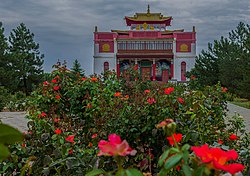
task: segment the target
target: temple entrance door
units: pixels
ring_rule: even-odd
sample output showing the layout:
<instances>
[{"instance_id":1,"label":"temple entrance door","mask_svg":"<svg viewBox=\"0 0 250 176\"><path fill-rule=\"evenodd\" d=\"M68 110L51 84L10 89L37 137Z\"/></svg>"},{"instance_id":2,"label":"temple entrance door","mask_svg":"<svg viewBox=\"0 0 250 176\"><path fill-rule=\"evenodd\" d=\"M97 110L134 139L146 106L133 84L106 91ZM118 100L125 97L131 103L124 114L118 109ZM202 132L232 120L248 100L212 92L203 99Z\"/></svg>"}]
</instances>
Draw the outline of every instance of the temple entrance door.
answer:
<instances>
[{"instance_id":1,"label":"temple entrance door","mask_svg":"<svg viewBox=\"0 0 250 176\"><path fill-rule=\"evenodd\" d=\"M151 72L151 67L141 67L141 75L143 80L150 80Z\"/></svg>"},{"instance_id":2,"label":"temple entrance door","mask_svg":"<svg viewBox=\"0 0 250 176\"><path fill-rule=\"evenodd\" d=\"M181 62L181 81L186 81L186 75L185 77L186 71L186 62Z\"/></svg>"}]
</instances>

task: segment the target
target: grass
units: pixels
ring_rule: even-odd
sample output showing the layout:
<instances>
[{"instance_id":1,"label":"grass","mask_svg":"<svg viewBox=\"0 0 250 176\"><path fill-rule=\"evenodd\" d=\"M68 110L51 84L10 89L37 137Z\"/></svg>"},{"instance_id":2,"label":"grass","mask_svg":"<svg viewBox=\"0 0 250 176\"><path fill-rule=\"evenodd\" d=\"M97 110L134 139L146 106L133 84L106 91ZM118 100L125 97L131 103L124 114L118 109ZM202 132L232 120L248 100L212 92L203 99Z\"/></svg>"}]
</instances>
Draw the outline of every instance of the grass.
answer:
<instances>
[{"instance_id":1,"label":"grass","mask_svg":"<svg viewBox=\"0 0 250 176\"><path fill-rule=\"evenodd\" d=\"M234 98L233 102L232 100L231 103L245 108L250 109L250 101L246 99L238 98Z\"/></svg>"}]
</instances>

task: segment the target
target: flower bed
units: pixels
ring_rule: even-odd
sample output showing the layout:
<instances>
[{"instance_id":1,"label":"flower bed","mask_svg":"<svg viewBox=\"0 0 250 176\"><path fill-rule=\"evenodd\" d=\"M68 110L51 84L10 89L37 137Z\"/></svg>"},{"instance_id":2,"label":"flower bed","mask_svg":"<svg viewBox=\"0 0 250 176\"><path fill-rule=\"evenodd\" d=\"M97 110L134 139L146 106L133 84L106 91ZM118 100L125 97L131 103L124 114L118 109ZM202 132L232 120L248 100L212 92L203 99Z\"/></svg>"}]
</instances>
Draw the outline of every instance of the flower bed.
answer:
<instances>
[{"instance_id":1,"label":"flower bed","mask_svg":"<svg viewBox=\"0 0 250 176\"><path fill-rule=\"evenodd\" d=\"M173 119L177 125L176 133L182 134L181 144L187 143L191 146L200 146L206 144L212 146L216 145L225 149L235 149L239 152L244 151L250 143L248 138L237 136L237 140L232 141L229 137L238 129L227 129L224 121L226 105L224 100L226 92L218 85L211 87L206 87L203 91L191 90L188 86L167 84L160 84L134 79L129 82L122 78L118 79L114 73L108 72L104 75L87 78L77 77L64 67L58 67L51 75L51 80L47 80L33 93L31 98L28 118L32 120L28 125L29 129L22 144L11 145L12 154L9 159L0 164L0 173L13 174L13 172L20 173L29 173L40 175L84 175L94 168L102 168L106 170L116 170L117 166L110 157L99 156L98 141L107 139L110 134L116 134L127 140L121 145L128 149L128 143L130 148L137 151L135 156L125 157L123 167L132 166L143 172L158 173L161 169L157 165L158 159L163 152L171 148L166 138L166 134L155 126L167 118ZM249 153L237 161L248 167L246 161L249 157ZM133 151L127 150L122 151L124 155ZM110 145L110 141L102 142ZM181 168L180 173L185 174ZM172 170L172 174L176 173Z\"/></svg>"}]
</instances>

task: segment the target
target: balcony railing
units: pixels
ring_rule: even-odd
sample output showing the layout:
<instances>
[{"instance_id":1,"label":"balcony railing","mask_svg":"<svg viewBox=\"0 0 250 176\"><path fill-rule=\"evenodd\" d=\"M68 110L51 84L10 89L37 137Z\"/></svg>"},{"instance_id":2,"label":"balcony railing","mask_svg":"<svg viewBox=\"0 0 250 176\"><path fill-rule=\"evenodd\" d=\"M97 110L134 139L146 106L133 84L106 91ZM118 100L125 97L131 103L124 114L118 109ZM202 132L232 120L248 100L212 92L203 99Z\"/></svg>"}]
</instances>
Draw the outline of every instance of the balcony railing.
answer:
<instances>
[{"instance_id":1,"label":"balcony railing","mask_svg":"<svg viewBox=\"0 0 250 176\"><path fill-rule=\"evenodd\" d=\"M127 52L141 52L139 51L148 52L153 52L151 53L160 52L171 52L173 47L172 42L162 41L120 41L117 43L118 51L118 52L122 52L120 53Z\"/></svg>"}]
</instances>

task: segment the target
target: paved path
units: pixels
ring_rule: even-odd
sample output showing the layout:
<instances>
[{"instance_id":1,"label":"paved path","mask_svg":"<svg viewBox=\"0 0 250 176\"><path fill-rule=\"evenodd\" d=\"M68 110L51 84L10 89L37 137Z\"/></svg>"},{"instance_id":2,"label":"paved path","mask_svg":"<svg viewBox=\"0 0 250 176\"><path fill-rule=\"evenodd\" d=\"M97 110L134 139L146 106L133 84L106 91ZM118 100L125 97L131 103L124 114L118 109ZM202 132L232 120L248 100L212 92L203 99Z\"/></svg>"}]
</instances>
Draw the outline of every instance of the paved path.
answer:
<instances>
[{"instance_id":1,"label":"paved path","mask_svg":"<svg viewBox=\"0 0 250 176\"><path fill-rule=\"evenodd\" d=\"M2 122L2 123L11 125L12 126L15 128L16 128L23 132L28 130L27 125L28 119L25 118L26 114L26 112L0 112L0 119Z\"/></svg>"},{"instance_id":2,"label":"paved path","mask_svg":"<svg viewBox=\"0 0 250 176\"><path fill-rule=\"evenodd\" d=\"M245 122L246 127L246 131L249 132L250 132L250 109L244 108L230 103L226 104L228 105L229 112L227 113L229 118L230 117L231 117L235 115L236 114L240 114L243 118Z\"/></svg>"},{"instance_id":3,"label":"paved path","mask_svg":"<svg viewBox=\"0 0 250 176\"><path fill-rule=\"evenodd\" d=\"M25 131L28 129L27 126L28 119L25 118L26 113L24 112L0 112L0 119L3 123L8 124L14 127L19 129L21 131ZM228 116L231 117L235 115L235 113L239 113L243 118L245 122L247 131L250 132L250 109L248 109L241 107L228 103L228 110L229 108Z\"/></svg>"}]
</instances>

